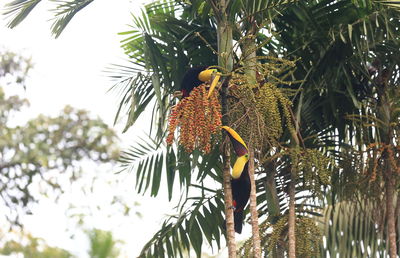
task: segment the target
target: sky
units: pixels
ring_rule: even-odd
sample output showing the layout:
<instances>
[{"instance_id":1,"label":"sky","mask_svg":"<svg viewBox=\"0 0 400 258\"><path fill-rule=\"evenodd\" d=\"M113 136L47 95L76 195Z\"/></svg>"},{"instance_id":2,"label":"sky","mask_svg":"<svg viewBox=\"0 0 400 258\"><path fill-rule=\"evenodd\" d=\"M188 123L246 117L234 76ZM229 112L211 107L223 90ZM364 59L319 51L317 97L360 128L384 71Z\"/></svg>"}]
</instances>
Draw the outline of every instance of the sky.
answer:
<instances>
[{"instance_id":1,"label":"sky","mask_svg":"<svg viewBox=\"0 0 400 258\"><path fill-rule=\"evenodd\" d=\"M11 30L6 27L6 21L3 16L0 21L0 47L32 57L34 68L29 75L26 91L19 89L5 89L8 94L18 93L29 100L30 107L24 110L24 120L40 114L57 115L65 105L88 110L94 117L98 116L112 126L119 99L115 92L107 92L113 84L103 71L112 64L123 64L126 59L120 46L120 42L124 37L116 34L131 29L128 25L132 23L132 13L137 13L144 0L121 0L117 1L97 0L76 15L58 39L54 39L50 32L51 20L50 6L40 3L22 24ZM49 244L65 248L81 257L85 257L83 250L88 246L81 233L71 240L64 230L74 231L66 217L66 211L72 202L78 207L90 204L95 209L110 202L109 198L113 195L121 196L127 203L142 214L142 218L134 215L127 218L119 214L119 210L113 212L112 207L97 210L86 227L97 227L108 230L113 230L114 236L125 242L124 249L125 257L136 257L142 246L155 233L166 214L171 210L172 205L167 202L167 198L150 198L137 195L134 190L134 181L132 173L123 173L116 175L111 171L116 168L94 168L89 165L87 171L91 171L86 178L91 179L90 173L97 173L101 179L96 184L94 194L89 194L83 201L79 186L71 187L56 205L52 199L44 199L33 209L33 215L25 218L25 227L36 236L44 238ZM120 136L122 147L133 143L136 134L144 130L139 121L135 128ZM122 123L113 128L120 133L124 124ZM114 181L111 185L106 181Z\"/></svg>"}]
</instances>

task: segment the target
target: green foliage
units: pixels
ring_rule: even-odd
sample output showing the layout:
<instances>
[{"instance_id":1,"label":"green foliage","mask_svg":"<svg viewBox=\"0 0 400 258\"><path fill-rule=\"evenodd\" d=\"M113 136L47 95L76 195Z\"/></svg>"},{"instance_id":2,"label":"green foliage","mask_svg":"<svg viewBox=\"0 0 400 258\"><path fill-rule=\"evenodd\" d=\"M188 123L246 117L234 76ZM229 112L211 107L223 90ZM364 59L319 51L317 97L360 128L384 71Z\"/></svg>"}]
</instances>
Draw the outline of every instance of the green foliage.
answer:
<instances>
[{"instance_id":1,"label":"green foliage","mask_svg":"<svg viewBox=\"0 0 400 258\"><path fill-rule=\"evenodd\" d=\"M4 255L8 255L21 254L25 257L34 258L70 258L74 257L67 251L59 248L47 246L44 241L40 238L36 238L28 234L23 242L24 243L17 242L13 240L8 241L4 244L0 250L0 254Z\"/></svg>"},{"instance_id":2,"label":"green foliage","mask_svg":"<svg viewBox=\"0 0 400 258\"><path fill-rule=\"evenodd\" d=\"M0 167L2 183L7 186L1 189L0 194L5 204L11 208L15 206L25 207L35 199L30 190L31 184L40 178L43 189L48 189L58 190L53 193L62 192L62 188L56 175L61 172L72 181L79 177L81 170L77 162L84 159L99 162L108 162L116 159L118 152L114 144L116 140L115 133L109 129L105 123L98 119L91 119L86 111L78 110L68 106L56 117L49 117L41 115L29 121L24 125L14 127L6 126L1 129L0 143L1 163ZM16 97L5 99L3 94L0 103L1 115L0 120L4 126L9 122L9 114L22 106L25 101Z\"/></svg>"},{"instance_id":3,"label":"green foliage","mask_svg":"<svg viewBox=\"0 0 400 258\"><path fill-rule=\"evenodd\" d=\"M116 246L117 242L113 237L111 232L97 229L93 229L93 230L87 232L89 239L90 244L89 255L92 258L115 258L119 257L119 250Z\"/></svg>"},{"instance_id":4,"label":"green foliage","mask_svg":"<svg viewBox=\"0 0 400 258\"><path fill-rule=\"evenodd\" d=\"M321 230L318 226L314 218L303 216L298 216L296 219L296 226L295 230L296 240L296 257L319 257L320 253L320 246L322 234ZM262 249L265 254L272 257L276 257L276 250L277 246L286 248L287 244L288 215L280 217L274 224L268 221L266 221L260 224ZM239 257L252 257L252 242L249 238L237 252Z\"/></svg>"},{"instance_id":5,"label":"green foliage","mask_svg":"<svg viewBox=\"0 0 400 258\"><path fill-rule=\"evenodd\" d=\"M27 78L29 70L33 67L30 59L12 52L5 49L0 48L0 86L4 86L12 84L22 85L25 89L25 79Z\"/></svg>"},{"instance_id":6,"label":"green foliage","mask_svg":"<svg viewBox=\"0 0 400 258\"><path fill-rule=\"evenodd\" d=\"M3 244L0 250L0 254L5 255L23 255L23 257L36 258L73 258L74 256L66 250L60 248L48 246L43 239L34 237L30 234L27 234L20 231L19 241L13 240L9 240L1 244ZM90 246L88 254L92 258L115 258L119 257L119 250L117 246L118 242L113 237L111 232L97 229L93 229L86 232L89 239ZM12 233L16 234L16 231Z\"/></svg>"},{"instance_id":7,"label":"green foliage","mask_svg":"<svg viewBox=\"0 0 400 258\"><path fill-rule=\"evenodd\" d=\"M55 38L59 37L62 32L66 27L73 17L80 11L92 2L94 1L92 0L52 0L57 4L55 8L53 9L54 13L54 18L55 20L51 27L52 31L52 33L55 37Z\"/></svg>"},{"instance_id":8,"label":"green foliage","mask_svg":"<svg viewBox=\"0 0 400 258\"><path fill-rule=\"evenodd\" d=\"M35 7L35 6L41 2L41 0L14 0L14 1L8 3L6 6L5 12L3 14L7 16L12 17L12 19L8 24L9 28L13 28L22 22L29 14Z\"/></svg>"},{"instance_id":9,"label":"green foliage","mask_svg":"<svg viewBox=\"0 0 400 258\"><path fill-rule=\"evenodd\" d=\"M330 205L325 208L323 219L318 223L326 237L326 245L321 244L321 257L331 257L339 255L341 256L364 257L386 257L388 252L387 246L386 235L384 228L385 221L382 221L384 209L379 203L372 201L365 200L360 202L344 201L336 203L334 206Z\"/></svg>"},{"instance_id":10,"label":"green foliage","mask_svg":"<svg viewBox=\"0 0 400 258\"><path fill-rule=\"evenodd\" d=\"M175 49L169 49L169 46L190 46L199 49L206 49L202 52L214 54L213 50L216 44L215 38L208 38L200 26L193 26L201 23L204 27L214 23L211 19L206 21L205 16L199 16L193 8L197 8L195 3L189 4L170 2L146 5L146 12L141 14L141 18L134 18L135 24L141 31L132 30L126 33L132 35L124 45L133 61L149 71L157 74L148 76L153 80L148 82L154 93L156 114L153 111L153 122L156 126L156 137L164 136L163 121L158 122L164 111L161 110L164 99L168 99L179 84L179 80L172 82L175 87L171 89L169 82L171 75L176 75L171 59L180 58L181 54ZM127 167L133 167L137 175L137 189L141 192L156 186L156 192L151 191L152 196L158 193L158 187L161 177L160 167L165 160L173 162L164 164L168 169L167 180L171 177L176 177L175 170L179 173L181 185L185 185L187 190L197 184L202 191L212 190L203 185L198 183L210 177L221 183L221 178L218 167L219 156L218 145L213 150L212 156L198 156L198 152L192 155L186 154L179 149L171 149L169 155L160 140L149 140L147 144L139 143L124 153L122 160ZM247 108L245 112L239 111L237 117L244 129L248 124L240 117L244 114L247 116L253 107L258 107L262 114L263 126L256 128L260 124L255 124L254 131L263 131L265 126L272 126L279 127L276 135L268 135L275 143L257 146L261 152L262 161L266 159L271 160L270 146L278 146L276 154L283 150L279 145L288 143L288 129L294 130L290 108L291 102L286 96L288 92L292 92L290 87L300 82L292 80L293 70L293 63L276 58L263 58L263 63L261 80L265 80L260 89L253 87L247 87L246 89L257 93L261 88L270 90L270 95L276 105L273 110L268 106L270 102L260 95L254 102L259 104L237 104ZM179 257L182 241L184 241L183 249L189 249L191 244L199 256L198 244L184 239L191 239L194 230L207 239L212 238L206 231L201 232L191 227L182 227L180 233L184 234L174 241L172 236L177 236L181 224L193 216L188 213L179 212L179 220L172 217L166 219L162 227L146 245L142 256L162 256L167 252L168 256ZM288 162L283 166L279 166L277 179L281 201L278 206L283 214L287 209L286 203L287 199L283 192L286 186ZM187 60L192 60L191 65L206 64L212 64L208 55L201 55L201 62L196 62L197 52L190 52L190 48L183 48L183 56L187 56ZM320 168L322 183L318 175L315 183L309 183L316 189L329 178L323 176L323 166L328 164L324 159L316 165ZM265 187L259 187L261 211L266 212ZM237 98L245 96L243 101L252 101L251 94L236 94L231 87L232 95ZM180 24L183 28L192 27L188 34L177 28L173 33L169 32L175 28L176 24ZM306 211L307 205L302 205L299 209L298 213L315 213L315 209ZM243 83L240 78L232 77L232 85L237 84L239 90ZM264 164L260 164L261 175L265 175L267 170ZM170 197L174 180L169 180L168 188ZM198 219L199 227L206 227L207 223ZM147 47L151 53L158 53L157 58L142 49ZM281 122L270 120L272 111L276 113L274 117ZM222 224L214 222L213 226L221 230ZM198 173L197 182L193 182L193 173ZM243 135L248 135L248 139L252 137L245 129ZM263 176L256 184L263 185ZM218 213L223 213L223 206L218 208ZM202 13L207 9L206 5L202 5ZM189 22L190 17L198 22ZM128 101L124 96L123 106ZM308 163L312 171L317 170ZM192 201L191 197L186 197L186 201ZM304 192L312 187L303 188ZM305 196L299 191L298 196ZM169 104L175 103L171 98ZM128 97L128 86L125 92ZM198 38L196 31L202 36ZM278 164L282 161L273 160ZM162 57L162 62L156 59ZM151 42L149 37L155 38ZM155 23L161 19L163 22ZM178 209L183 209L181 204ZM129 86L129 90L135 88ZM212 27L207 30L213 31ZM247 127L248 131L254 132ZM136 99L136 103L141 101Z\"/></svg>"},{"instance_id":11,"label":"green foliage","mask_svg":"<svg viewBox=\"0 0 400 258\"><path fill-rule=\"evenodd\" d=\"M62 32L66 27L73 17L80 11L92 2L94 0L53 0L52 2L56 3L56 7L52 10L54 13L54 21L51 27L52 33L55 37L55 38L59 37ZM5 5L5 11L6 12L2 13L10 18L8 25L10 28L14 28L24 20L30 13L42 0L14 0Z\"/></svg>"},{"instance_id":12,"label":"green foliage","mask_svg":"<svg viewBox=\"0 0 400 258\"><path fill-rule=\"evenodd\" d=\"M75 109L69 106L65 107L58 116L54 117L41 115L28 121L24 124L13 125L13 116L28 104L27 100L14 96L7 96L0 86L0 145L0 181L3 186L0 190L0 195L4 204L10 208L8 218L17 222L18 212L22 209L29 208L29 204L37 200L31 189L32 185L39 184L43 194L50 194L56 197L63 191L60 181L64 180L75 181L82 172L78 162L84 160L90 160L101 163L116 160L119 154L116 146L117 136L101 119L92 119L87 111ZM0 69L2 71L6 71L7 76L12 77L15 71L18 77L21 72L17 64L12 64L20 59L14 57L7 60L12 60L11 64Z\"/></svg>"},{"instance_id":13,"label":"green foliage","mask_svg":"<svg viewBox=\"0 0 400 258\"><path fill-rule=\"evenodd\" d=\"M221 235L225 232L217 226L222 224L224 220L223 212L224 208L220 192L216 193L212 193L208 196L187 198L183 204L181 205L177 214L168 217L163 223L161 228L143 248L139 257L184 257L185 250L189 252L193 248L198 258L201 257L201 252L203 241L203 235L211 247L215 242L219 250L221 242ZM185 209L186 204L191 201L193 202Z\"/></svg>"},{"instance_id":14,"label":"green foliage","mask_svg":"<svg viewBox=\"0 0 400 258\"><path fill-rule=\"evenodd\" d=\"M331 144L322 147L336 162L339 167L333 169L332 186L328 192L333 195L325 201L336 207L346 200L353 214L338 212L332 213L331 221L325 226L331 227L335 235L325 233L328 242L332 242L323 250L334 255L363 257L367 254L358 249L361 245L358 239L366 239L362 242L363 250L371 249L368 256L383 255L376 246L376 234L367 228L382 226L380 221L387 216L382 213L370 217L365 209L356 209L359 201L373 201L372 207L381 207L385 193L385 177L382 173L389 173L385 168L387 162L384 157L389 157L390 150L396 154L394 146L389 147L381 142L398 142L397 133L392 134L392 138L388 137L395 130L388 129L389 121L399 121L397 117L393 117L387 110L395 110L386 96L391 95L395 96L398 91L398 68L395 59L399 54L399 39L396 32L400 25L398 11L383 4L379 1L308 1L308 3L299 3L283 12L283 16L274 20L278 33L277 38L283 48L276 48L271 44L268 48L284 55L289 54L299 59L299 65L294 74L295 78L305 78L303 88L304 99L298 103L302 111L302 124L310 132L323 133L322 140ZM363 222L355 216L372 218L369 222ZM343 223L344 228L339 230L336 223ZM348 227L354 217L353 228ZM382 156L383 151L389 153ZM392 161L392 167L396 167Z\"/></svg>"},{"instance_id":15,"label":"green foliage","mask_svg":"<svg viewBox=\"0 0 400 258\"><path fill-rule=\"evenodd\" d=\"M206 46L202 40L196 33L201 31L201 36L215 48L217 39L210 25L202 24L197 21L190 23L178 18L185 5L171 1L166 2L155 2L146 6L141 15L133 17L135 29L120 34L128 37L122 41L122 46L134 66L130 69L132 73L125 76L117 71L115 76L123 79L114 87L123 91L123 98L120 104L120 110L123 106L128 105L128 119L125 131L130 127L145 109L149 104L153 104L152 124L156 126L155 130L158 140L164 135L169 109L176 101L172 96L173 92L179 89L183 75L182 70L186 70L190 66L216 64L216 58L212 50ZM117 112L117 118L122 114ZM156 102L150 102L153 98Z\"/></svg>"}]
</instances>

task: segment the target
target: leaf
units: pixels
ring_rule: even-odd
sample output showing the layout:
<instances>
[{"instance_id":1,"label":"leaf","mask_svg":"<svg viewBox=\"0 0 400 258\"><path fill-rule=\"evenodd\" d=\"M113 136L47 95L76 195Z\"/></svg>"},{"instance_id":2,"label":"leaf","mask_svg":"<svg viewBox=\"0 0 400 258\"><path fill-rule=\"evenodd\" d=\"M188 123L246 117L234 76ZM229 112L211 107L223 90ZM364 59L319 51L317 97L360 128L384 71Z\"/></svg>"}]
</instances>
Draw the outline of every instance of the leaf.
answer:
<instances>
[{"instance_id":1,"label":"leaf","mask_svg":"<svg viewBox=\"0 0 400 258\"><path fill-rule=\"evenodd\" d=\"M206 218L205 214L202 214L197 207L203 207L208 204L210 204L215 200L215 196L212 196L206 199L200 198L192 203L191 207L196 207L184 210L180 213L178 215L168 216L164 222L160 230L156 232L152 238L146 243L141 252L141 255L146 255L149 257L162 257L162 254L158 253L157 250L161 250L161 246L163 246L163 251L167 250L168 257L177 257L179 252L182 257L181 248L189 252L192 246L196 253L197 257L201 257L201 251L204 233L206 239L213 240L213 232L218 232L218 230L210 230L216 226L219 227L219 224L215 224L210 227L210 223L205 220ZM216 213L210 217L218 220L223 220L220 210ZM220 238L215 238L219 247ZM186 203L189 199L188 199L182 203ZM151 248L153 247L157 248L154 250Z\"/></svg>"},{"instance_id":2,"label":"leaf","mask_svg":"<svg viewBox=\"0 0 400 258\"><path fill-rule=\"evenodd\" d=\"M80 11L94 1L92 0L51 0L56 3L57 3L57 6L51 11L55 12L55 14L54 21L51 27L52 31L52 34L56 37L54 38L58 38L62 32L66 27L74 16Z\"/></svg>"},{"instance_id":3,"label":"leaf","mask_svg":"<svg viewBox=\"0 0 400 258\"><path fill-rule=\"evenodd\" d=\"M5 5L5 10L3 14L7 16L7 18L11 18L7 25L9 28L13 28L20 24L41 1L42 0L15 0Z\"/></svg>"},{"instance_id":4,"label":"leaf","mask_svg":"<svg viewBox=\"0 0 400 258\"><path fill-rule=\"evenodd\" d=\"M173 148L169 147L167 150L166 164L167 168L166 170L167 176L168 196L169 201L171 200L172 196L174 182L176 170L176 157Z\"/></svg>"}]
</instances>

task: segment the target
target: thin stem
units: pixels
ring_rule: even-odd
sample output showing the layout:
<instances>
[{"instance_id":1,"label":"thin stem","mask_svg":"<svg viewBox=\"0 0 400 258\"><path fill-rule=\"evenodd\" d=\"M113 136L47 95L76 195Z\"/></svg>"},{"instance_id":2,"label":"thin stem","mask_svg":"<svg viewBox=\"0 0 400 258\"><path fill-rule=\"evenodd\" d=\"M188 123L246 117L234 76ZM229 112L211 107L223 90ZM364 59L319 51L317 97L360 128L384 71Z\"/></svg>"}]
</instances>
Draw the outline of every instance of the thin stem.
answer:
<instances>
[{"instance_id":1,"label":"thin stem","mask_svg":"<svg viewBox=\"0 0 400 258\"><path fill-rule=\"evenodd\" d=\"M223 161L223 176L224 198L225 205L227 246L228 246L228 252L229 258L236 258L236 248L234 224L233 210L232 208L233 204L230 169L230 156L228 144L224 144L222 149ZM216 13L219 13L221 17L217 18L218 57L218 65L226 71L231 72L233 68L233 58L232 54L233 46L233 40L232 29L229 25L227 19L228 15L226 12L227 8L225 0L219 0L218 9ZM227 125L229 124L227 95L230 76L225 78L221 88L222 125Z\"/></svg>"},{"instance_id":2,"label":"thin stem","mask_svg":"<svg viewBox=\"0 0 400 258\"><path fill-rule=\"evenodd\" d=\"M251 186L250 199L250 204L251 222L252 228L253 250L253 257L256 258L261 258L261 245L259 229L258 218L257 204L256 193L256 188L254 172L255 172L254 159L254 151L252 147L250 145L249 150L249 164L248 168Z\"/></svg>"},{"instance_id":3,"label":"thin stem","mask_svg":"<svg viewBox=\"0 0 400 258\"><path fill-rule=\"evenodd\" d=\"M392 175L392 172L389 167L387 172L386 191L386 200L387 220L389 244L390 249L389 250L389 254L390 258L396 258L397 256L396 234L395 221L394 197L394 187Z\"/></svg>"},{"instance_id":4,"label":"thin stem","mask_svg":"<svg viewBox=\"0 0 400 258\"><path fill-rule=\"evenodd\" d=\"M254 156L254 149L251 143L249 143L249 164L248 168L251 186L250 197L250 209L252 229L253 256L253 257L257 258L261 258L261 245L259 229L258 220L257 202L256 193L255 175ZM242 47L244 59L244 70L250 83L254 84L257 83L256 78L256 61L257 63L256 54L256 45L255 38L251 33L244 41Z\"/></svg>"},{"instance_id":5,"label":"thin stem","mask_svg":"<svg viewBox=\"0 0 400 258\"><path fill-rule=\"evenodd\" d=\"M291 180L289 186L289 208L288 229L288 246L289 244L288 257L291 258L295 258L296 256L296 246L295 225L295 183L294 176L292 173L291 178Z\"/></svg>"},{"instance_id":6,"label":"thin stem","mask_svg":"<svg viewBox=\"0 0 400 258\"><path fill-rule=\"evenodd\" d=\"M223 165L224 163L223 172L224 198L225 204L226 225L227 235L228 250L229 258L236 258L236 249L235 236L234 223L233 210L232 208L233 204L232 189L231 185L230 162L229 144L224 144L222 152L223 152ZM230 77L224 79L222 86L221 93L222 119L222 125L229 125L228 108L227 98L228 86Z\"/></svg>"}]
</instances>

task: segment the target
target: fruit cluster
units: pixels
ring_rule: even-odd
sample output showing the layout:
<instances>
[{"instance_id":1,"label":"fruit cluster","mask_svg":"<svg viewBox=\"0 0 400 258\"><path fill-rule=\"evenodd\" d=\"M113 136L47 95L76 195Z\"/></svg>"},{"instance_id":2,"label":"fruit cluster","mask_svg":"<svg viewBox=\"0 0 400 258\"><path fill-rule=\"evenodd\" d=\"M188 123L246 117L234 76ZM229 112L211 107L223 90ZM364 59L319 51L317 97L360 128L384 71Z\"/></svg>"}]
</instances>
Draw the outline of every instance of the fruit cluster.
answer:
<instances>
[{"instance_id":1,"label":"fruit cluster","mask_svg":"<svg viewBox=\"0 0 400 258\"><path fill-rule=\"evenodd\" d=\"M169 119L169 132L167 138L167 144L171 145L174 141L175 132L178 127L179 129L179 144L183 146L187 152L191 153L194 149L198 149L204 153L208 153L211 151L212 141L212 135L218 132L221 125L221 107L218 96L218 91L214 91L212 95L208 98L207 97L208 92L204 83L191 91L189 96L181 100L177 105L173 107Z\"/></svg>"}]
</instances>

